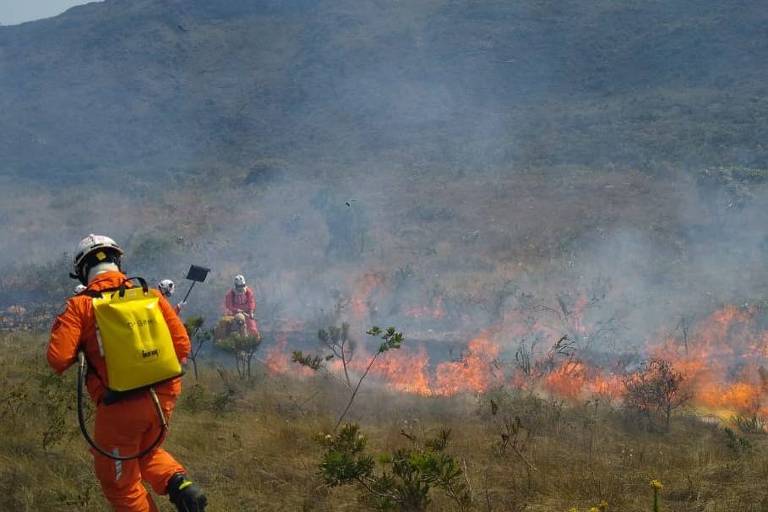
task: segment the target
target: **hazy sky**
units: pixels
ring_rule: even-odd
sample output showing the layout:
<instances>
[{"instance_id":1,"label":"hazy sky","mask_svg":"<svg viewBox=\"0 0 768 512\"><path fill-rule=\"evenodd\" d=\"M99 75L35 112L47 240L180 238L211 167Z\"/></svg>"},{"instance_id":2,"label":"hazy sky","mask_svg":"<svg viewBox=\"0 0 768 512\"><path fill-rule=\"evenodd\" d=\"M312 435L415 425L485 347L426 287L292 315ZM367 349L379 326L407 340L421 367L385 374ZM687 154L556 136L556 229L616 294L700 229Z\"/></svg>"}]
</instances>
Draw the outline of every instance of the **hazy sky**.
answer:
<instances>
[{"instance_id":1,"label":"hazy sky","mask_svg":"<svg viewBox=\"0 0 768 512\"><path fill-rule=\"evenodd\" d=\"M74 6L89 3L94 0L0 0L0 22L4 25L11 25L42 18L46 18L55 16Z\"/></svg>"}]
</instances>

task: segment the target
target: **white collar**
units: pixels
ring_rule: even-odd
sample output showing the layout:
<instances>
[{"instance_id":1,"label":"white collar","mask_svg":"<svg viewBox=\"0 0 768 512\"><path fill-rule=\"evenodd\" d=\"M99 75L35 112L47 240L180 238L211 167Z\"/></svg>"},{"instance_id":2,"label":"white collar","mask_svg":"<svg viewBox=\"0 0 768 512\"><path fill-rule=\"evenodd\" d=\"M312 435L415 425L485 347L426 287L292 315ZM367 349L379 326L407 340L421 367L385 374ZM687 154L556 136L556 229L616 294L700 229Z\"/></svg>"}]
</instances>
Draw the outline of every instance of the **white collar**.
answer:
<instances>
[{"instance_id":1,"label":"white collar","mask_svg":"<svg viewBox=\"0 0 768 512\"><path fill-rule=\"evenodd\" d=\"M88 283L90 283L97 275L108 272L119 271L119 267L115 263L109 262L101 263L94 266L89 270L88 275Z\"/></svg>"}]
</instances>

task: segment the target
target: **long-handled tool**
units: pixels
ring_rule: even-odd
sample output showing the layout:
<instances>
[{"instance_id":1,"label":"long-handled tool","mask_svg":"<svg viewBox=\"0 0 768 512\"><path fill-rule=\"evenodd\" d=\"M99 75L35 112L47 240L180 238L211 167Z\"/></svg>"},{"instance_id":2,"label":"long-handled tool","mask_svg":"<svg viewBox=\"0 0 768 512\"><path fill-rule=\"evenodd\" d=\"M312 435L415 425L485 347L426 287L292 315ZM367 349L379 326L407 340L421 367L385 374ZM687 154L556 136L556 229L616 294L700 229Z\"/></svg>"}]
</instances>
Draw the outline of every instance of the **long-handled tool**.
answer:
<instances>
[{"instance_id":1,"label":"long-handled tool","mask_svg":"<svg viewBox=\"0 0 768 512\"><path fill-rule=\"evenodd\" d=\"M182 302L186 302L186 301L195 285L198 282L204 282L207 276L211 269L200 266L195 265L191 265L187 275L185 279L192 281L191 285L188 290L182 301Z\"/></svg>"}]
</instances>

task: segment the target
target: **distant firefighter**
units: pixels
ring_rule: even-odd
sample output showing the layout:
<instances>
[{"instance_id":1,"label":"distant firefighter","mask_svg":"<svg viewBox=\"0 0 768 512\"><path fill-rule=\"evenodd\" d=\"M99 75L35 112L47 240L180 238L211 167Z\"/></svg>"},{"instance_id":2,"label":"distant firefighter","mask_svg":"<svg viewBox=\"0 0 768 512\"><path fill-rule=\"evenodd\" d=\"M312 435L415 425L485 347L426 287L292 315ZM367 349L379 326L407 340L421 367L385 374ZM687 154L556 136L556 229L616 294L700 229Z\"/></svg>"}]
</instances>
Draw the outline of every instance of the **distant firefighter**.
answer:
<instances>
[{"instance_id":1,"label":"distant firefighter","mask_svg":"<svg viewBox=\"0 0 768 512\"><path fill-rule=\"evenodd\" d=\"M175 291L175 283L170 279L162 279L158 284L158 289L166 299L170 301L170 297L174 295ZM179 314L182 308L186 304L185 302L181 302L173 306L177 314Z\"/></svg>"},{"instance_id":2,"label":"distant firefighter","mask_svg":"<svg viewBox=\"0 0 768 512\"><path fill-rule=\"evenodd\" d=\"M253 291L246 285L246 281L244 275L237 275L234 279L234 285L232 289L227 292L225 299L225 315L229 317L235 317L239 314L244 315L248 334L255 336L259 336L258 324L255 318L256 304Z\"/></svg>"},{"instance_id":3,"label":"distant firefighter","mask_svg":"<svg viewBox=\"0 0 768 512\"><path fill-rule=\"evenodd\" d=\"M169 298L174 294L175 290L175 284L173 280L167 279L162 279L158 284L158 290L162 293L164 297Z\"/></svg>"}]
</instances>

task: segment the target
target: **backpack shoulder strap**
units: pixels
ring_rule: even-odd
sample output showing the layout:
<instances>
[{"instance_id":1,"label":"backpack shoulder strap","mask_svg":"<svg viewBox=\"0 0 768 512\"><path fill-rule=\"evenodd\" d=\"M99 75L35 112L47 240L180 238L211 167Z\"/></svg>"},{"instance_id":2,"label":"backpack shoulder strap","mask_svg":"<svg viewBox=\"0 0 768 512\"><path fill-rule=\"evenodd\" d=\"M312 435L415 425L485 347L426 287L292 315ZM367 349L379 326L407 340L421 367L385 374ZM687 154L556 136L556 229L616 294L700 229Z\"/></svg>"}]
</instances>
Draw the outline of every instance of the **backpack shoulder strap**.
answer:
<instances>
[{"instance_id":1,"label":"backpack shoulder strap","mask_svg":"<svg viewBox=\"0 0 768 512\"><path fill-rule=\"evenodd\" d=\"M82 291L79 295L81 295L89 297L93 299L94 298L100 298L102 297L104 292L114 291L112 290L99 290L101 291L87 289Z\"/></svg>"},{"instance_id":2,"label":"backpack shoulder strap","mask_svg":"<svg viewBox=\"0 0 768 512\"><path fill-rule=\"evenodd\" d=\"M136 280L140 284L145 295L149 292L149 287L145 279L141 277L137 276L127 277L123 282L118 289L119 296L122 298L125 294L126 284L131 281Z\"/></svg>"}]
</instances>

